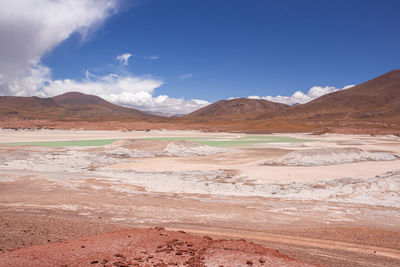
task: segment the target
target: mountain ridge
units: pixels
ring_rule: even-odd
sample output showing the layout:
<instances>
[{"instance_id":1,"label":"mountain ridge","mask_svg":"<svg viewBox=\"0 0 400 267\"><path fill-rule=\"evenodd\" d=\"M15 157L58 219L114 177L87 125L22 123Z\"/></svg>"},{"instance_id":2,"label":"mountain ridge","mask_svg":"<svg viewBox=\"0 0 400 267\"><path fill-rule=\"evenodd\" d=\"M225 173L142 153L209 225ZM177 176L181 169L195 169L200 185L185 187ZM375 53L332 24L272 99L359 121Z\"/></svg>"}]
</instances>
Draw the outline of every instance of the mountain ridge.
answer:
<instances>
[{"instance_id":1,"label":"mountain ridge","mask_svg":"<svg viewBox=\"0 0 400 267\"><path fill-rule=\"evenodd\" d=\"M378 133L384 131L390 133L400 133L400 69L396 69L355 86L325 95L304 104L299 104L290 106L265 100L242 98L218 101L184 116L174 117L159 116L134 109L115 105L99 97L76 92L70 92L51 98L4 96L0 97L0 119L6 121L11 119L22 120L27 124L27 120L41 119L51 121L60 121L59 125L67 121L77 123L81 121L91 121L99 125L110 125L109 121L120 122L146 122L146 129L166 127L170 129L198 129L216 131L255 132L259 133L280 132L324 132L329 131L356 132L371 132ZM124 124L124 128L130 128L135 129L140 124ZM1 127L9 127L7 123L0 123Z\"/></svg>"},{"instance_id":2,"label":"mountain ridge","mask_svg":"<svg viewBox=\"0 0 400 267\"><path fill-rule=\"evenodd\" d=\"M57 96L46 98L42 98L34 96L30 97L10 96L0 96L0 117L6 118L9 117L27 119L71 120L103 120L136 119L145 119L158 117L135 109L119 106L111 103L97 96L76 92L68 92Z\"/></svg>"}]
</instances>

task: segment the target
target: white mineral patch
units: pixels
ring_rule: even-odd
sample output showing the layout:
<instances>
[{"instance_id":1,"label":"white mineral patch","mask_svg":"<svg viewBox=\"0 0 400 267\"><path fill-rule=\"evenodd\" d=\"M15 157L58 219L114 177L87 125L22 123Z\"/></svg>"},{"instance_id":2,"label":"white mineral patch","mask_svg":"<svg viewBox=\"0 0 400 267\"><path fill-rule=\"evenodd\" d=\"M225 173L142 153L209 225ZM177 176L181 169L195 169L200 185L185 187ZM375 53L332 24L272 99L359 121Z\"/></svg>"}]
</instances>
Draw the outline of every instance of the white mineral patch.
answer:
<instances>
[{"instance_id":1,"label":"white mineral patch","mask_svg":"<svg viewBox=\"0 0 400 267\"><path fill-rule=\"evenodd\" d=\"M395 160L400 156L394 153L386 152L370 152L364 151L360 149L354 148L327 148L325 149L315 149L295 151L290 152L283 156L276 159L270 160L265 162L265 165L286 166L315 166L330 165L348 163L364 161L388 161Z\"/></svg>"},{"instance_id":2,"label":"white mineral patch","mask_svg":"<svg viewBox=\"0 0 400 267\"><path fill-rule=\"evenodd\" d=\"M46 171L75 171L83 169L92 169L98 166L103 165L119 163L124 159L116 155L108 155L105 153L91 151L75 150L54 151L49 153L41 153L24 150L20 150L12 153L8 153L4 160L0 165L0 170L23 170Z\"/></svg>"},{"instance_id":3,"label":"white mineral patch","mask_svg":"<svg viewBox=\"0 0 400 267\"><path fill-rule=\"evenodd\" d=\"M168 157L173 156L178 157L197 156L212 155L226 151L226 150L209 146L187 142L172 142L163 151L154 151L134 150L122 147L109 147L104 151L91 147L68 147L53 149L44 152L33 151L29 149L22 149L4 153L0 153L0 170L23 170L46 171L64 171L93 170L98 167L113 164L121 163L133 158L147 158L167 156Z\"/></svg>"},{"instance_id":4,"label":"white mineral patch","mask_svg":"<svg viewBox=\"0 0 400 267\"><path fill-rule=\"evenodd\" d=\"M193 143L182 141L175 141L177 142L172 142L169 144L167 146L163 151L163 153L169 156L181 157L200 156L214 155L218 153L222 153L227 151L226 149L218 148L205 145L201 144Z\"/></svg>"},{"instance_id":5,"label":"white mineral patch","mask_svg":"<svg viewBox=\"0 0 400 267\"><path fill-rule=\"evenodd\" d=\"M105 153L110 156L122 158L140 158L155 157L155 153L152 153L140 150L131 150L126 148L120 147L116 148L111 150L109 150Z\"/></svg>"},{"instance_id":6,"label":"white mineral patch","mask_svg":"<svg viewBox=\"0 0 400 267\"><path fill-rule=\"evenodd\" d=\"M274 184L264 185L265 196L270 197L298 199L304 200L308 199L329 201L364 204L371 205L376 205L396 207L400 207L399 198L400 200L400 171L395 172L391 172L378 176L366 179L358 179L346 178L307 183Z\"/></svg>"},{"instance_id":7,"label":"white mineral patch","mask_svg":"<svg viewBox=\"0 0 400 267\"><path fill-rule=\"evenodd\" d=\"M114 190L126 193L131 193L123 185L129 186L133 185L143 187L146 192L190 194L202 194L224 196L247 196L288 199L305 200L318 200L371 205L376 205L396 207L400 207L400 171L392 172L378 176L366 179L360 179L346 178L313 182L305 182L278 184L270 183L266 184L248 177L227 175L220 171L196 171L174 172L163 172L108 171L107 170L95 172L110 181L118 182L119 186L113 188Z\"/></svg>"}]
</instances>

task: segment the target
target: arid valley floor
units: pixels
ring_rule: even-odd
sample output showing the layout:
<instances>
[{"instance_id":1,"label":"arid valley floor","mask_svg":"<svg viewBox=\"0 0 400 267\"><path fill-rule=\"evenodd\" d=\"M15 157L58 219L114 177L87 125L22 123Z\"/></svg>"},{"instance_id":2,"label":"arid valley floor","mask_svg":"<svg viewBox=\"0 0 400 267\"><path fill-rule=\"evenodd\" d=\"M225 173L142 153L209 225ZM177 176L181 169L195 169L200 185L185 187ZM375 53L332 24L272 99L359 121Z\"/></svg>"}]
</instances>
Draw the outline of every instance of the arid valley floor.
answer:
<instances>
[{"instance_id":1,"label":"arid valley floor","mask_svg":"<svg viewBox=\"0 0 400 267\"><path fill-rule=\"evenodd\" d=\"M203 133L195 131L123 131L0 130L0 262L7 262L15 249L48 243L55 243L123 229L158 227L213 238L243 239L279 251L300 262L328 266L400 266L400 136L349 135L327 134L320 135L296 134L254 135L232 133Z\"/></svg>"}]
</instances>

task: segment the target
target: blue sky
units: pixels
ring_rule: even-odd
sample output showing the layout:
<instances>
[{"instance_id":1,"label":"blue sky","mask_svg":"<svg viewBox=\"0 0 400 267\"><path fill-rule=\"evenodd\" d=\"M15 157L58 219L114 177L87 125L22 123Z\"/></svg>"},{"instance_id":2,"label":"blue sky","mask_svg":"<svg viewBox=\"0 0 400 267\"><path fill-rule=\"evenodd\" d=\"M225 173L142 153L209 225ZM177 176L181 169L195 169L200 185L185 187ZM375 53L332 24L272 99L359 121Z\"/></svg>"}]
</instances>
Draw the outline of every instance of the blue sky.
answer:
<instances>
[{"instance_id":1,"label":"blue sky","mask_svg":"<svg viewBox=\"0 0 400 267\"><path fill-rule=\"evenodd\" d=\"M163 94L170 99L197 99L211 102L232 97L271 97L266 99L275 100L278 95L291 97L296 91L304 92L303 102L310 100L316 96L362 82L399 67L400 57L400 1L337 0L333 1L315 0L294 1L282 0L278 1L190 0L153 0L131 1L86 1L90 4L98 6L113 3L117 6L104 14L101 18L84 25L88 30L83 38L81 28L72 28L66 37L39 53L40 66L47 68L49 82L71 80L77 89L83 88L82 81L88 78L97 79L89 85L94 86L113 73L122 77L137 77L143 80L156 82L151 89L142 89L153 98ZM115 97L104 97L115 102L141 108L139 101L129 102L129 97ZM126 53L131 54L127 65L120 64L116 57ZM157 101L153 101L150 108L144 101L142 109L157 110ZM160 111L169 112L168 107L160 105ZM314 96L308 95L308 90L314 87ZM112 87L114 81L106 83ZM107 95L102 90L101 97ZM287 99L280 102L291 103ZM199 106L207 103L202 101Z\"/></svg>"}]
</instances>

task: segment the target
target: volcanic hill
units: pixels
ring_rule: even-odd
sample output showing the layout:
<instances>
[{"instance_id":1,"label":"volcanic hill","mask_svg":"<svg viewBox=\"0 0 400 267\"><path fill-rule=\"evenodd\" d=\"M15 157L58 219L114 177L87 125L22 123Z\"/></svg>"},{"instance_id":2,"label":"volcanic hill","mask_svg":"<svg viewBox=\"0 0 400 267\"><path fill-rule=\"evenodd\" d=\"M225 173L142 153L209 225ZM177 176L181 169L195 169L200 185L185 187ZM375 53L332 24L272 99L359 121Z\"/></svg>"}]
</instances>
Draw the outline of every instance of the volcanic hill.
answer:
<instances>
[{"instance_id":1,"label":"volcanic hill","mask_svg":"<svg viewBox=\"0 0 400 267\"><path fill-rule=\"evenodd\" d=\"M268 100L259 99L237 98L238 99L225 100L221 100L215 103L209 105L193 112L185 116L188 117L204 117L227 116L235 115L252 114L261 114L267 112L278 112L289 106L284 104L267 101Z\"/></svg>"},{"instance_id":2,"label":"volcanic hill","mask_svg":"<svg viewBox=\"0 0 400 267\"><path fill-rule=\"evenodd\" d=\"M69 92L64 94L50 98L28 97L6 96L0 97L0 118L36 119L42 119L58 121L71 120L87 120L91 121L108 120L117 120L132 119L139 120L156 117L146 113L135 109L123 107L110 103L97 96L84 94L77 92Z\"/></svg>"}]
</instances>

